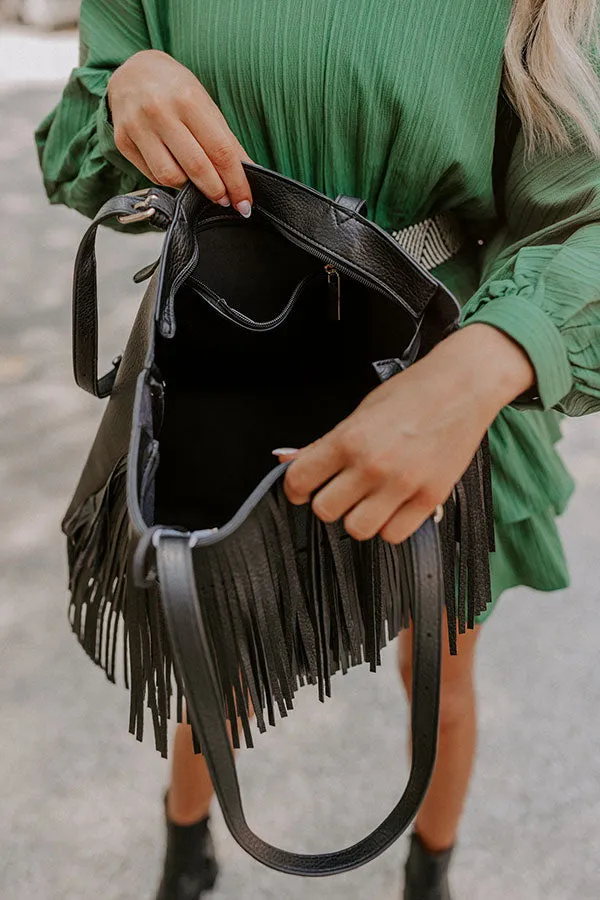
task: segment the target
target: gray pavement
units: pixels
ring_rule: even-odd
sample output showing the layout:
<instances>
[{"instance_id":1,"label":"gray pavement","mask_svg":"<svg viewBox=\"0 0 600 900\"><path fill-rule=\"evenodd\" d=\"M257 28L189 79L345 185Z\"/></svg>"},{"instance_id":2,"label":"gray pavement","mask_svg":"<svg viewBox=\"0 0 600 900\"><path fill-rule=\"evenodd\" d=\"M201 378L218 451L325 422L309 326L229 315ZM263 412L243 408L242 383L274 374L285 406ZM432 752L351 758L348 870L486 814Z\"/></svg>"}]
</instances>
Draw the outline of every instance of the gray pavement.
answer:
<instances>
[{"instance_id":1,"label":"gray pavement","mask_svg":"<svg viewBox=\"0 0 600 900\"><path fill-rule=\"evenodd\" d=\"M162 856L161 794L169 771L149 742L140 746L127 732L127 696L89 663L67 627L65 548L59 525L104 405L74 387L70 364L70 287L74 252L87 222L75 212L46 204L34 154L32 130L58 97L56 89L11 90L0 97L0 516L2 539L0 543L0 897L4 900L78 900L87 896L113 900L151 900ZM596 900L600 893L600 679L597 672L600 655L600 417L569 423L563 449L580 487L562 525L574 574L571 589L548 596L521 589L507 594L483 633L478 666L480 693L480 754L453 876L456 900ZM407 765L404 741L406 714L391 650L386 651L384 670L374 677L361 670L337 682L334 700L322 708L308 690L289 719L241 756L239 764L250 820L268 838L290 848L313 851L345 845L375 825L402 787ZM318 881L288 878L261 868L237 848L215 810L216 842L224 870L213 900L285 898L292 900L396 900L405 841L365 869L347 876ZM123 346L140 292L130 275L158 254L160 235L123 237L104 230L99 239L103 353L107 360Z\"/></svg>"}]
</instances>

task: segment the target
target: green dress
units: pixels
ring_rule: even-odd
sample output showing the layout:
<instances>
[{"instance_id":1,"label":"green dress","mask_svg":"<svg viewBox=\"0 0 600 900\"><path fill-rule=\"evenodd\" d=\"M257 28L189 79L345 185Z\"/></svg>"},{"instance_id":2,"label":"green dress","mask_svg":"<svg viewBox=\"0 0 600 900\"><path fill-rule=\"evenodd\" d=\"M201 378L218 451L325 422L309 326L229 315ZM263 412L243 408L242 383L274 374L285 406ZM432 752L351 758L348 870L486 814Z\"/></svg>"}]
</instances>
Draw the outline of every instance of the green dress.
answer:
<instances>
[{"instance_id":1,"label":"green dress","mask_svg":"<svg viewBox=\"0 0 600 900\"><path fill-rule=\"evenodd\" d=\"M91 217L108 197L150 184L116 149L104 99L110 72L132 54L148 47L163 49L194 72L221 109L233 132L254 161L308 184L334 198L339 192L366 199L370 218L387 231L402 228L444 210L453 210L482 244L474 243L434 272L455 294L463 307L462 323L483 322L505 331L527 351L536 370L538 399L525 409L514 404L502 410L490 430L497 544L491 563L495 598L518 583L547 591L567 586L569 575L554 519L564 509L574 486L554 448L560 414L583 415L600 409L600 161L583 148L557 158L540 152L527 163L521 134L510 156L502 190L505 218L496 212L492 174L503 49L511 8L511 0L368 0L82 0L80 58L58 102L34 132L46 191L51 202L65 204Z\"/></svg>"}]
</instances>

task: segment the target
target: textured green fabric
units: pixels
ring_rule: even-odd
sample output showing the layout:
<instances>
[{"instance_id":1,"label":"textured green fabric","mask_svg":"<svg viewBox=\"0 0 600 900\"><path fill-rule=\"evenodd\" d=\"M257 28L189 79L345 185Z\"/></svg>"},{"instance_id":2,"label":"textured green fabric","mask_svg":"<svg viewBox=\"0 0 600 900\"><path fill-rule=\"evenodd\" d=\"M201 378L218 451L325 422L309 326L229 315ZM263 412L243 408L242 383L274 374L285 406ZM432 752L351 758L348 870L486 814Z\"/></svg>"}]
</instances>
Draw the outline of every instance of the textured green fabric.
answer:
<instances>
[{"instance_id":1,"label":"textured green fabric","mask_svg":"<svg viewBox=\"0 0 600 900\"><path fill-rule=\"evenodd\" d=\"M442 3L402 0L192 0L83 0L81 12L81 55L59 102L37 127L35 137L48 198L92 216L111 195L148 185L146 179L117 152L105 104L106 83L113 69L137 50L153 47L168 52L195 73L219 105L233 131L254 161L304 182L333 197L341 192L367 199L370 217L386 230L404 227L441 210L453 210L483 246L474 243L435 272L455 293L463 306L463 324L483 321L508 333L527 350L536 371L538 400L526 408L516 403L502 411L490 430L498 548L491 561L495 596L517 583L548 591L568 584L568 573L554 519L564 509L574 485L555 451L559 412L577 416L600 409L600 163L584 148L560 158L539 154L527 163L519 135L502 188L507 221L497 215L492 178L503 48L511 7L510 0L446 0Z\"/></svg>"}]
</instances>

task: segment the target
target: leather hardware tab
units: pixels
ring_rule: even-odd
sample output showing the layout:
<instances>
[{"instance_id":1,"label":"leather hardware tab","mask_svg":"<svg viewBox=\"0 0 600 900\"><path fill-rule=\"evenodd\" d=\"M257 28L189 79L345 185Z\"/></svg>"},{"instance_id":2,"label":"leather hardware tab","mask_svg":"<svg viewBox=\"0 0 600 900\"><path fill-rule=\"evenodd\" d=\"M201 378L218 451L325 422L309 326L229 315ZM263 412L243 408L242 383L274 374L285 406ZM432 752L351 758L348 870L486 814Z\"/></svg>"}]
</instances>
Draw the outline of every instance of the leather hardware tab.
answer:
<instances>
[{"instance_id":1,"label":"leather hardware tab","mask_svg":"<svg viewBox=\"0 0 600 900\"><path fill-rule=\"evenodd\" d=\"M116 215L118 220L121 224L130 224L152 218L157 210L153 207L149 206L149 204L159 199L150 187L139 190L130 192L123 196L134 197L140 197L140 199L133 204L133 209L138 211L127 214Z\"/></svg>"},{"instance_id":2,"label":"leather hardware tab","mask_svg":"<svg viewBox=\"0 0 600 900\"><path fill-rule=\"evenodd\" d=\"M400 358L389 358L389 359L374 361L372 365L379 379L383 382L405 370L406 366Z\"/></svg>"}]
</instances>

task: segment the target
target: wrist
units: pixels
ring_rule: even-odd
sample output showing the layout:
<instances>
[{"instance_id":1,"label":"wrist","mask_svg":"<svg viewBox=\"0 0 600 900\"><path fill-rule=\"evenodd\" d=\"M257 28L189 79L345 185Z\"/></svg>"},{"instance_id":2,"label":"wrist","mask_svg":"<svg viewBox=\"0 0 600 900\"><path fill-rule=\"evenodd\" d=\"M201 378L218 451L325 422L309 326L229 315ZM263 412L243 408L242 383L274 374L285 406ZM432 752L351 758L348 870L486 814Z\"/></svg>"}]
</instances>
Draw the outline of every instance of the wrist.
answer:
<instances>
[{"instance_id":1,"label":"wrist","mask_svg":"<svg viewBox=\"0 0 600 900\"><path fill-rule=\"evenodd\" d=\"M426 358L449 380L453 390L464 391L481 406L482 411L491 421L501 409L534 386L536 382L535 370L527 354L517 342L495 327L482 323L474 323L462 327L434 348Z\"/></svg>"}]
</instances>

